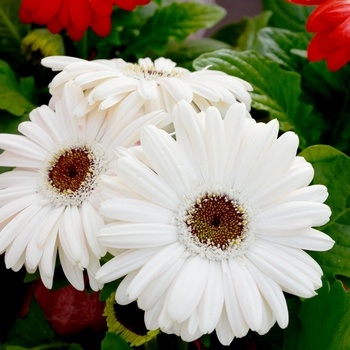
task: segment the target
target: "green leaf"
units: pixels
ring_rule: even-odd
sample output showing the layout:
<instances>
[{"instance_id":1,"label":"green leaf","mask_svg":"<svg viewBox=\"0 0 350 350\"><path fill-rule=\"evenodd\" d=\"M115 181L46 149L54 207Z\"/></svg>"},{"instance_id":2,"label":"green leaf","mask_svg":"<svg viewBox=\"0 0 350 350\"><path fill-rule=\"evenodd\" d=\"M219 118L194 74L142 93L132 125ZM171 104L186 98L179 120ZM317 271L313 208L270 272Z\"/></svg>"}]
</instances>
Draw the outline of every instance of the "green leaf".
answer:
<instances>
[{"instance_id":1,"label":"green leaf","mask_svg":"<svg viewBox=\"0 0 350 350\"><path fill-rule=\"evenodd\" d=\"M242 51L250 49L254 47L256 42L258 33L260 29L267 26L268 22L272 15L272 11L265 11L255 17L244 17L238 22L232 23L225 26L214 33L213 38L225 42Z\"/></svg>"},{"instance_id":2,"label":"green leaf","mask_svg":"<svg viewBox=\"0 0 350 350\"><path fill-rule=\"evenodd\" d=\"M330 72L327 67L325 61L319 62L308 62L305 66L302 72L303 80L303 85L306 96L313 105L316 111L320 114L327 125L326 131L322 143L331 145L349 154L350 150L350 120L348 113L350 106L350 67L346 66L336 72Z\"/></svg>"},{"instance_id":3,"label":"green leaf","mask_svg":"<svg viewBox=\"0 0 350 350\"><path fill-rule=\"evenodd\" d=\"M0 40L1 48L5 44L6 46L6 41L3 39L15 39L19 44L23 37L26 30L26 26L20 22L19 16L19 12L21 1L19 0L2 0L0 4L0 34L1 42Z\"/></svg>"},{"instance_id":4,"label":"green leaf","mask_svg":"<svg viewBox=\"0 0 350 350\"><path fill-rule=\"evenodd\" d=\"M288 299L287 300L288 309L289 315L289 323L287 327L284 331L283 341L283 345L282 350L296 350L298 343L298 339L301 329L301 323L298 315L302 302L298 297L293 297Z\"/></svg>"},{"instance_id":5,"label":"green leaf","mask_svg":"<svg viewBox=\"0 0 350 350\"><path fill-rule=\"evenodd\" d=\"M312 106L301 102L300 99L302 93L301 86L301 77L299 73L283 70L279 64L261 56L256 51L249 51L239 52L231 50L222 49L214 52L202 55L193 62L196 69L201 69L209 65L211 69L223 71L230 75L237 76L251 83L254 89L251 93L252 99L252 107L257 110L269 112L270 118L275 118L279 120L280 124L280 128L284 131L293 129L300 136L300 147L304 148L308 145L318 143L321 132L320 129L323 125L318 118L311 114Z\"/></svg>"},{"instance_id":6,"label":"green leaf","mask_svg":"<svg viewBox=\"0 0 350 350\"><path fill-rule=\"evenodd\" d=\"M54 331L46 319L42 310L39 305L33 297L30 304L29 310L27 314L24 318L18 318L9 333L8 340L8 345L15 345L32 348L39 345L48 344L56 344L57 342L56 336Z\"/></svg>"},{"instance_id":7,"label":"green leaf","mask_svg":"<svg viewBox=\"0 0 350 350\"><path fill-rule=\"evenodd\" d=\"M7 111L16 116L22 116L29 113L33 109L37 107L29 101L27 99L21 92L21 89L17 82L15 74L10 67L5 61L0 60L0 108Z\"/></svg>"},{"instance_id":8,"label":"green leaf","mask_svg":"<svg viewBox=\"0 0 350 350\"><path fill-rule=\"evenodd\" d=\"M269 23L270 26L286 29L290 30L294 32L304 32L308 37L312 36L306 31L305 26L307 20L310 14L315 7L313 6L302 6L289 3L284 0L262 0L264 10L270 10L274 13Z\"/></svg>"},{"instance_id":9,"label":"green leaf","mask_svg":"<svg viewBox=\"0 0 350 350\"><path fill-rule=\"evenodd\" d=\"M169 38L179 42L183 40L189 35L203 28L210 28L223 18L226 12L221 6L190 2L185 2L183 3L173 3L165 7L159 7L156 11L153 16L149 18L145 25L139 29L140 34L135 42L131 43L123 54L123 56L129 57L131 53L138 57L142 56L146 49L152 50L160 55L165 51Z\"/></svg>"},{"instance_id":10,"label":"green leaf","mask_svg":"<svg viewBox=\"0 0 350 350\"><path fill-rule=\"evenodd\" d=\"M128 350L132 349L127 343L126 341L122 339L119 335L109 332L107 332L105 337L101 344L101 350Z\"/></svg>"},{"instance_id":11,"label":"green leaf","mask_svg":"<svg viewBox=\"0 0 350 350\"><path fill-rule=\"evenodd\" d=\"M326 202L330 207L332 211L332 215L329 222L320 229L335 240L335 245L331 250L324 252L309 252L312 257L320 264L323 270L325 278L332 283L336 275L340 275L350 277L350 181L350 158L343 153L329 146L323 145L318 145L307 148L299 154L313 165L315 172L313 183L318 184L323 184L328 188L329 196Z\"/></svg>"},{"instance_id":12,"label":"green leaf","mask_svg":"<svg viewBox=\"0 0 350 350\"><path fill-rule=\"evenodd\" d=\"M122 280L122 278L112 282L104 284L99 296L100 301L105 301L110 297L112 293L114 293L121 282Z\"/></svg>"},{"instance_id":13,"label":"green leaf","mask_svg":"<svg viewBox=\"0 0 350 350\"><path fill-rule=\"evenodd\" d=\"M341 283L338 280L330 289L328 283L325 283L323 287L318 290L318 295L310 299L305 300L302 304L299 316L301 320L302 327L297 350L308 350L312 349L323 350L345 350L349 349L350 339L350 293L345 291Z\"/></svg>"},{"instance_id":14,"label":"green leaf","mask_svg":"<svg viewBox=\"0 0 350 350\"><path fill-rule=\"evenodd\" d=\"M308 43L306 36L302 33L297 33L287 30L279 28L266 27L260 30L258 34L258 39L254 47L257 52L262 55L269 58L278 63L283 67L289 69L299 71L301 68L307 61L299 56L292 54L291 50L295 49L302 50L306 50Z\"/></svg>"},{"instance_id":15,"label":"green leaf","mask_svg":"<svg viewBox=\"0 0 350 350\"><path fill-rule=\"evenodd\" d=\"M193 60L203 53L210 52L224 48L231 49L232 47L224 42L209 38L202 38L198 39L188 39L180 44L173 42L170 44L168 49L164 56L172 60L177 63L177 65L188 69L193 71L193 65L192 67Z\"/></svg>"},{"instance_id":16,"label":"green leaf","mask_svg":"<svg viewBox=\"0 0 350 350\"><path fill-rule=\"evenodd\" d=\"M72 343L69 348L69 350L84 350L82 346L80 344L76 343Z\"/></svg>"}]
</instances>

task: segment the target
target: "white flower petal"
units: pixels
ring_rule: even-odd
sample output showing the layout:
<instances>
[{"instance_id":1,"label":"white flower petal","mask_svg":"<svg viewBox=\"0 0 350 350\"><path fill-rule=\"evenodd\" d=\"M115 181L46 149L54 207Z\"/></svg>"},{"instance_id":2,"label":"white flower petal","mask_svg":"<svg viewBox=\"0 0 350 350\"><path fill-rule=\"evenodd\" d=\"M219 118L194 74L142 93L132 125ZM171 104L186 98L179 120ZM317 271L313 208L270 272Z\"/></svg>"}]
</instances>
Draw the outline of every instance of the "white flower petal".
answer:
<instances>
[{"instance_id":1,"label":"white flower petal","mask_svg":"<svg viewBox=\"0 0 350 350\"><path fill-rule=\"evenodd\" d=\"M206 126L205 126L207 133L206 137L208 142L206 144L207 148L207 152L208 162L210 165L209 170L210 176L210 180L214 182L222 182L224 177L227 158L225 143L225 132L224 125L221 120L221 116L218 110L213 107L209 107L206 112Z\"/></svg>"},{"instance_id":2,"label":"white flower petal","mask_svg":"<svg viewBox=\"0 0 350 350\"><path fill-rule=\"evenodd\" d=\"M22 211L4 227L0 233L0 251L3 252L9 244L13 242L16 238L28 224L33 216L40 210L39 206L34 204L29 206Z\"/></svg>"},{"instance_id":3,"label":"white flower petal","mask_svg":"<svg viewBox=\"0 0 350 350\"><path fill-rule=\"evenodd\" d=\"M112 219L133 222L145 222L143 223L152 222L166 224L170 224L173 217L173 212L167 209L156 204L134 199L124 198L114 198L102 202L100 209L101 214L107 217Z\"/></svg>"},{"instance_id":4,"label":"white flower petal","mask_svg":"<svg viewBox=\"0 0 350 350\"><path fill-rule=\"evenodd\" d=\"M153 80L142 80L139 84L137 88L137 90L143 99L148 100L155 100L157 97L157 83Z\"/></svg>"},{"instance_id":5,"label":"white flower petal","mask_svg":"<svg viewBox=\"0 0 350 350\"><path fill-rule=\"evenodd\" d=\"M258 269L249 259L245 259L246 266L252 275L257 284L258 288L273 311L276 317L278 323L281 328L286 328L288 324L289 319L288 314L288 310L285 298L281 289L279 285L274 281L266 275L261 273Z\"/></svg>"},{"instance_id":6,"label":"white flower petal","mask_svg":"<svg viewBox=\"0 0 350 350\"><path fill-rule=\"evenodd\" d=\"M132 249L164 246L177 241L177 227L172 225L140 223L120 224L114 223L116 224L110 224L104 227L98 234L98 241L105 245L113 248Z\"/></svg>"},{"instance_id":7,"label":"white flower petal","mask_svg":"<svg viewBox=\"0 0 350 350\"><path fill-rule=\"evenodd\" d=\"M285 259L278 257L255 245L246 254L247 258L259 268L263 272L281 286L282 289L287 292L298 296L307 298L315 295L313 283L306 276L302 271L291 264ZM266 244L264 248L268 247Z\"/></svg>"},{"instance_id":8,"label":"white flower petal","mask_svg":"<svg viewBox=\"0 0 350 350\"><path fill-rule=\"evenodd\" d=\"M89 202L85 201L82 205L80 209L80 214L85 235L89 248L95 256L98 258L106 254L106 248L99 243L97 239L97 233L104 225L104 221L102 216L98 212Z\"/></svg>"},{"instance_id":9,"label":"white flower petal","mask_svg":"<svg viewBox=\"0 0 350 350\"><path fill-rule=\"evenodd\" d=\"M57 242L57 238L58 228L54 227L51 233L45 243L45 247L44 247L42 256L40 260L39 265L40 276L44 285L49 289L53 288L52 287L56 260L58 246Z\"/></svg>"},{"instance_id":10,"label":"white flower petal","mask_svg":"<svg viewBox=\"0 0 350 350\"><path fill-rule=\"evenodd\" d=\"M295 235L282 236L282 235L276 236L278 235L269 236L265 235L262 239L284 245L291 247L308 250L315 251L326 251L332 248L335 242L327 235L320 231L310 228L300 233Z\"/></svg>"},{"instance_id":11,"label":"white flower petal","mask_svg":"<svg viewBox=\"0 0 350 350\"><path fill-rule=\"evenodd\" d=\"M186 155L178 144L172 137L163 131L159 131L153 126L147 126L144 130L141 136L141 143L146 156L151 162L152 167L158 175L165 179L168 184L180 197L184 192L189 190L191 182L195 180L195 174L193 169L186 156Z\"/></svg>"},{"instance_id":12,"label":"white flower petal","mask_svg":"<svg viewBox=\"0 0 350 350\"><path fill-rule=\"evenodd\" d=\"M230 271L235 289L238 301L241 306L242 313L247 323L252 330L256 330L260 328L262 320L262 305L261 296L258 289L256 284L251 274L243 262L239 259L230 259L229 262Z\"/></svg>"},{"instance_id":13,"label":"white flower petal","mask_svg":"<svg viewBox=\"0 0 350 350\"><path fill-rule=\"evenodd\" d=\"M174 279L177 274L184 264L185 260L180 258L176 261L174 261L172 265L168 267L167 271L151 281L138 297L138 304L140 308L146 311L152 309L165 294L171 283Z\"/></svg>"},{"instance_id":14,"label":"white flower petal","mask_svg":"<svg viewBox=\"0 0 350 350\"><path fill-rule=\"evenodd\" d=\"M186 247L177 242L173 244L170 244L157 252L154 256L150 258L144 266L140 269L140 273L136 276L130 285L127 291L129 298L133 300L138 298L139 295L143 292L147 285L151 282L156 278L166 272L170 267L174 265L184 251ZM161 265L159 265L159 261L163 261Z\"/></svg>"},{"instance_id":15,"label":"white flower petal","mask_svg":"<svg viewBox=\"0 0 350 350\"><path fill-rule=\"evenodd\" d=\"M302 201L293 201L274 206L268 209L261 211L257 216L259 221L261 220L262 223L269 222L276 220L276 217L278 221L287 220L293 220L297 221L305 219L311 220L311 226L321 226L328 222L331 214L330 208L326 205L321 203L310 202Z\"/></svg>"},{"instance_id":16,"label":"white flower petal","mask_svg":"<svg viewBox=\"0 0 350 350\"><path fill-rule=\"evenodd\" d=\"M83 270L80 266L76 264L72 264L72 263L65 253L65 251L61 245L62 244L58 244L58 246L59 256L62 268L69 282L78 290L84 290L84 287Z\"/></svg>"},{"instance_id":17,"label":"white flower petal","mask_svg":"<svg viewBox=\"0 0 350 350\"><path fill-rule=\"evenodd\" d=\"M164 294L162 297L158 299L152 308L149 309L145 311L145 315L144 319L146 328L150 330L155 330L159 328L160 328L159 323L158 321L161 310L162 310L165 298Z\"/></svg>"},{"instance_id":18,"label":"white flower petal","mask_svg":"<svg viewBox=\"0 0 350 350\"><path fill-rule=\"evenodd\" d=\"M182 80L174 78L165 78L157 82L177 101L179 101L184 100L188 102L191 102L193 98L193 92L189 85L182 81Z\"/></svg>"},{"instance_id":19,"label":"white flower petal","mask_svg":"<svg viewBox=\"0 0 350 350\"><path fill-rule=\"evenodd\" d=\"M101 283L107 283L116 280L137 269L144 265L144 264L157 250L157 248L151 248L149 249L129 250L117 256L110 260L102 266L96 274L95 278Z\"/></svg>"},{"instance_id":20,"label":"white flower petal","mask_svg":"<svg viewBox=\"0 0 350 350\"><path fill-rule=\"evenodd\" d=\"M130 273L126 276L124 277L122 281L118 286L115 297L116 302L121 305L127 305L129 304L134 300L130 298L129 297L126 291L129 287L130 284L138 273L139 273L139 269Z\"/></svg>"},{"instance_id":21,"label":"white flower petal","mask_svg":"<svg viewBox=\"0 0 350 350\"><path fill-rule=\"evenodd\" d=\"M152 201L171 210L177 208L178 198L176 193L166 184L164 180L147 167L140 162L129 157L124 157L119 159L116 165L116 172L119 177L125 184L129 186L135 191L151 201ZM167 192L167 196L162 195Z\"/></svg>"},{"instance_id":22,"label":"white flower petal","mask_svg":"<svg viewBox=\"0 0 350 350\"><path fill-rule=\"evenodd\" d=\"M67 206L63 214L61 224L59 230L59 237L62 248L64 251L65 255L71 264L79 266L82 269L88 266L89 261L89 257L88 253L82 224L80 216L79 209L75 206Z\"/></svg>"},{"instance_id":23,"label":"white flower petal","mask_svg":"<svg viewBox=\"0 0 350 350\"><path fill-rule=\"evenodd\" d=\"M209 179L209 173L205 143L202 136L204 131L197 116L191 106L183 101L174 106L173 112L174 124L177 131L176 136L177 140L185 152L190 149L192 151L188 153L188 157L198 176L208 181Z\"/></svg>"},{"instance_id":24,"label":"white flower petal","mask_svg":"<svg viewBox=\"0 0 350 350\"><path fill-rule=\"evenodd\" d=\"M207 284L205 288L201 299L198 305L199 329L203 334L207 333L211 333L215 328L220 318L222 311L224 303L223 275L221 269L220 263L215 261L210 261L208 268L208 275Z\"/></svg>"},{"instance_id":25,"label":"white flower petal","mask_svg":"<svg viewBox=\"0 0 350 350\"><path fill-rule=\"evenodd\" d=\"M178 274L173 284L169 290L169 302L167 305L167 310L170 318L175 322L182 322L188 318L197 306L203 294L207 278L209 261L198 256L192 258L188 258L186 262Z\"/></svg>"},{"instance_id":26,"label":"white flower petal","mask_svg":"<svg viewBox=\"0 0 350 350\"><path fill-rule=\"evenodd\" d=\"M232 330L229 322L227 313L225 308L224 307L220 318L216 328L216 334L221 344L225 345L227 346L231 344L236 335L235 334Z\"/></svg>"},{"instance_id":27,"label":"white flower petal","mask_svg":"<svg viewBox=\"0 0 350 350\"><path fill-rule=\"evenodd\" d=\"M47 155L47 151L37 144L25 137L26 136L7 134L0 134L0 148L9 151L25 158L31 158L36 160L40 160L44 159Z\"/></svg>"},{"instance_id":28,"label":"white flower petal","mask_svg":"<svg viewBox=\"0 0 350 350\"><path fill-rule=\"evenodd\" d=\"M5 257L5 261L7 268L12 267L24 252L29 242L32 238L35 232L36 227L38 226L42 217L45 218L45 217L50 209L48 206L41 207L37 205L32 205L32 216L30 220L28 220L26 224L16 236L12 242L11 247L7 248ZM37 263L30 264L30 261L26 261L28 267L33 269L36 268Z\"/></svg>"}]
</instances>

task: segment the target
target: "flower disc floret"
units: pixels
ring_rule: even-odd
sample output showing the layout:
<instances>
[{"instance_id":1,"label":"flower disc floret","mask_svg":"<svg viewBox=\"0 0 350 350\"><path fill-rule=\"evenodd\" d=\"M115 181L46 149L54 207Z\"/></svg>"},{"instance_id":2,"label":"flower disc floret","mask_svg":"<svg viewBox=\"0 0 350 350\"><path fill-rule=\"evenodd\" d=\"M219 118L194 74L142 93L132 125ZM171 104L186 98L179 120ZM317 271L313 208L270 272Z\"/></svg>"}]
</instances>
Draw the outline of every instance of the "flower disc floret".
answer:
<instances>
[{"instance_id":1,"label":"flower disc floret","mask_svg":"<svg viewBox=\"0 0 350 350\"><path fill-rule=\"evenodd\" d=\"M222 260L242 256L247 248L251 245L255 237L254 216L251 209L244 201L239 194L234 192L231 188L225 187L221 187L209 184L204 184L195 188L193 192L186 194L182 201L175 218L179 233L179 240L192 255L199 255L210 260Z\"/></svg>"},{"instance_id":2,"label":"flower disc floret","mask_svg":"<svg viewBox=\"0 0 350 350\"><path fill-rule=\"evenodd\" d=\"M108 163L102 148L96 144L91 146L86 144L79 145L78 141L78 145L65 148L53 153L52 158L47 161L40 172L41 173L40 190L44 197L48 198L54 206L67 205L81 205L84 201L88 199L91 194L97 188L97 177L108 169Z\"/></svg>"}]
</instances>

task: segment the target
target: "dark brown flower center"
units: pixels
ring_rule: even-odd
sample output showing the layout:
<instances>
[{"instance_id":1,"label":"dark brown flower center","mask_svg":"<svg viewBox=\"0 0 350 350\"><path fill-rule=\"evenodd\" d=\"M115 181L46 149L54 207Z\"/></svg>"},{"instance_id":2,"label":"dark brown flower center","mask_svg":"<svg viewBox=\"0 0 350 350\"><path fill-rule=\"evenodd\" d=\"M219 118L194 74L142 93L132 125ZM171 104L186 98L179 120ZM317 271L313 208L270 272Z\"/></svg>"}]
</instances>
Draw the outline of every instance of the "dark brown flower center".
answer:
<instances>
[{"instance_id":1,"label":"dark brown flower center","mask_svg":"<svg viewBox=\"0 0 350 350\"><path fill-rule=\"evenodd\" d=\"M72 193L77 191L93 173L93 162L89 151L81 148L72 149L61 154L54 163L48 173L48 178L50 183L56 190L62 193Z\"/></svg>"},{"instance_id":2,"label":"dark brown flower center","mask_svg":"<svg viewBox=\"0 0 350 350\"><path fill-rule=\"evenodd\" d=\"M148 331L145 326L144 321L144 310L139 309L136 302L133 302L127 305L119 305L118 303L114 303L114 310L115 316L119 323L132 332L140 336L146 336Z\"/></svg>"},{"instance_id":3,"label":"dark brown flower center","mask_svg":"<svg viewBox=\"0 0 350 350\"><path fill-rule=\"evenodd\" d=\"M241 238L243 238L246 221L243 208L236 202L223 195L221 196L217 196L207 194L201 198L188 210L186 222L190 230L196 241L209 246L220 248L224 250L239 242Z\"/></svg>"}]
</instances>

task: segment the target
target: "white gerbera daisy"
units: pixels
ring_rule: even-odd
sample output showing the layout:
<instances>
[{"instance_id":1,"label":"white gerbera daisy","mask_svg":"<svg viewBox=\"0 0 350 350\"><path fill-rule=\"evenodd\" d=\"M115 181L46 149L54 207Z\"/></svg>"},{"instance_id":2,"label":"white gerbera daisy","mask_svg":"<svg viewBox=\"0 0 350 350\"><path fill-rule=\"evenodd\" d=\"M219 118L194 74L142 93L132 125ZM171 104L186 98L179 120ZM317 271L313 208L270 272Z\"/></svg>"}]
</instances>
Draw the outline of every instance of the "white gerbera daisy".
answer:
<instances>
[{"instance_id":1,"label":"white gerbera daisy","mask_svg":"<svg viewBox=\"0 0 350 350\"><path fill-rule=\"evenodd\" d=\"M174 105L179 101L184 99L200 110L204 110L210 106L215 105L224 113L233 102L242 101L250 111L251 98L248 91L252 89L251 85L242 79L228 75L223 72L206 69L195 72L191 72L183 68L176 67L176 63L167 58L159 58L152 62L149 58L139 59L138 64L128 63L121 59L87 61L75 58L55 56L42 59L42 64L55 70L64 70L53 79L50 85L50 92L54 98L60 97L64 84L71 79L85 91L85 99L74 112L75 116L80 116L96 108L103 110L115 105L122 107L133 105L147 113L157 110L164 110L170 113Z\"/></svg>"},{"instance_id":2,"label":"white gerbera daisy","mask_svg":"<svg viewBox=\"0 0 350 350\"><path fill-rule=\"evenodd\" d=\"M28 271L33 272L39 267L41 278L46 287L51 288L53 279L57 249L63 270L71 284L79 290L84 289L83 270L87 269L91 286L95 291L101 287L93 277L100 266L99 259L107 251L96 239L97 232L104 224L103 216L98 212L99 200L97 178L111 169L114 149L118 144L128 147L138 142L141 128L150 123L163 126L171 120L164 112L155 112L136 119L136 116L114 115L112 111L95 113L78 119L72 117L72 111L83 98L82 91L71 82L64 87L62 99L56 102L55 111L44 105L30 112L31 121L21 123L17 129L24 135L0 134L0 148L5 150L0 156L0 165L16 168L0 175L0 253L6 251L5 262L7 267L17 271L25 264Z\"/></svg>"},{"instance_id":3,"label":"white gerbera daisy","mask_svg":"<svg viewBox=\"0 0 350 350\"><path fill-rule=\"evenodd\" d=\"M101 282L108 282L126 275L117 290L116 301L124 305L136 299L139 307L145 311L145 322L148 329L158 329L179 335L186 341L191 341L215 329L222 344L230 344L234 337L242 337L251 329L261 334L266 333L276 321L283 329L288 323L288 312L283 291L305 298L312 297L321 285L322 272L319 266L303 249L321 251L330 249L335 242L323 233L311 227L326 224L331 214L329 207L323 203L327 197L326 187L319 185L308 186L314 176L313 168L304 158L295 156L298 145L298 137L290 131L277 138L278 126L276 119L264 125L246 117L245 107L239 103L232 104L223 121L215 106L197 115L187 103L183 101L174 107L173 117L177 141L162 130L147 126L141 134L142 151L120 150L116 168L117 177L103 176L101 180L101 192L106 200L102 201L100 212L113 221L98 233L99 242L111 248L128 249L102 266L95 276Z\"/></svg>"}]
</instances>

